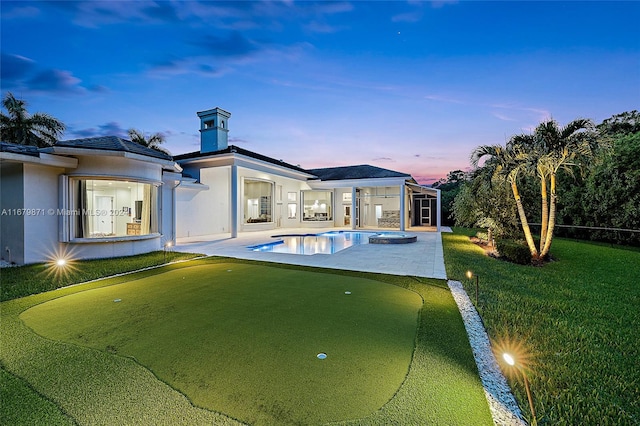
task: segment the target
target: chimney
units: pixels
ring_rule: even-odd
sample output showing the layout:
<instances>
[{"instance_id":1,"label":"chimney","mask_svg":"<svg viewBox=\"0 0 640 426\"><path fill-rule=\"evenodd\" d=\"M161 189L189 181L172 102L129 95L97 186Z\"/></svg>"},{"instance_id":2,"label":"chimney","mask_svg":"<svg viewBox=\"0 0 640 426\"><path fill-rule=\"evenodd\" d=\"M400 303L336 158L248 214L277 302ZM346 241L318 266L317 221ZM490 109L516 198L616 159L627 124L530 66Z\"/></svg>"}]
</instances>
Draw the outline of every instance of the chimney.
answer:
<instances>
[{"instance_id":1,"label":"chimney","mask_svg":"<svg viewBox=\"0 0 640 426\"><path fill-rule=\"evenodd\" d=\"M201 122L200 132L201 134L201 153L207 153L225 149L228 147L228 120L231 114L226 111L216 107L210 110L197 112Z\"/></svg>"}]
</instances>

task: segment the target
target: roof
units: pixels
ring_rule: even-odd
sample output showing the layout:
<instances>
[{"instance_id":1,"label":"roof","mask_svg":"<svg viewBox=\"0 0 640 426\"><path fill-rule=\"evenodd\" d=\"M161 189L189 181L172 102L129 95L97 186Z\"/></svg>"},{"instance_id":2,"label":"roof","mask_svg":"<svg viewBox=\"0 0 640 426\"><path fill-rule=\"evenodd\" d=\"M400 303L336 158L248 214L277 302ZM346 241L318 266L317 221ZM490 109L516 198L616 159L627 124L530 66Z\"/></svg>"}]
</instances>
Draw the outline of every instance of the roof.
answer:
<instances>
[{"instance_id":1,"label":"roof","mask_svg":"<svg viewBox=\"0 0 640 426\"><path fill-rule=\"evenodd\" d=\"M126 152L172 161L172 156L168 153L144 146L116 136L104 136L102 137L96 137L77 139L57 142L53 147L64 147L90 149L110 151L117 151Z\"/></svg>"},{"instance_id":2,"label":"roof","mask_svg":"<svg viewBox=\"0 0 640 426\"><path fill-rule=\"evenodd\" d=\"M355 166L349 166L325 168L313 169L307 170L307 172L317 176L321 181L356 179L385 178L393 178L395 177L410 178L411 175L391 170L369 165L357 165Z\"/></svg>"},{"instance_id":3,"label":"roof","mask_svg":"<svg viewBox=\"0 0 640 426\"><path fill-rule=\"evenodd\" d=\"M235 153L266 162L308 174L310 173L309 171L297 166L261 154L238 147L234 145L231 145L224 149L212 152L203 153L199 151L178 155L173 157L176 162L193 159L202 158L232 153Z\"/></svg>"},{"instance_id":4,"label":"roof","mask_svg":"<svg viewBox=\"0 0 640 426\"><path fill-rule=\"evenodd\" d=\"M37 157L39 157L40 153L38 147L11 143L4 142L0 142L0 151L12 153L17 154L27 155Z\"/></svg>"}]
</instances>

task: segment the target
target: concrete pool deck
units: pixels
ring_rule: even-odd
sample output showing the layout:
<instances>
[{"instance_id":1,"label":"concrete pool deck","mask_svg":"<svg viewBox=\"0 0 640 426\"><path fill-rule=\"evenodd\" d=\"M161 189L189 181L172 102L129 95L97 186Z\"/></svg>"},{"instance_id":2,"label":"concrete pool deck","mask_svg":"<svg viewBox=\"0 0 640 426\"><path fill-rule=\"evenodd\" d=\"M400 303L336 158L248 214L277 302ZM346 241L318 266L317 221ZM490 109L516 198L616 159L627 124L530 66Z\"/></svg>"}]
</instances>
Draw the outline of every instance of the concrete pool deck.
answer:
<instances>
[{"instance_id":1,"label":"concrete pool deck","mask_svg":"<svg viewBox=\"0 0 640 426\"><path fill-rule=\"evenodd\" d=\"M444 264L441 232L406 230L406 234L417 235L417 242L408 244L367 244L354 246L333 254L323 254L305 255L251 251L246 247L266 243L274 240L273 235L318 233L330 231L350 231L342 228L316 230L305 228L303 229L278 229L240 234L238 238L230 238L229 233L196 238L178 239L176 246L172 248L173 251L186 252L287 264L357 271L446 279L446 273ZM443 232L450 232L449 228L443 227Z\"/></svg>"}]
</instances>

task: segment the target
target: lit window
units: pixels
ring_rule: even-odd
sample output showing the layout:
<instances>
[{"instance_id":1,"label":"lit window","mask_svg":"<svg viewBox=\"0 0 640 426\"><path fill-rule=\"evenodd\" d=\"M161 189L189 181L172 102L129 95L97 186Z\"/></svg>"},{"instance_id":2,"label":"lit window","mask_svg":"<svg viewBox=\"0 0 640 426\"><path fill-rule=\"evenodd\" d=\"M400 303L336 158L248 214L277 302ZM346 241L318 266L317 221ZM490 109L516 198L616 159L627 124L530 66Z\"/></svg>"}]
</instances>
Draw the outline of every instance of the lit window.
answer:
<instances>
[{"instance_id":1,"label":"lit window","mask_svg":"<svg viewBox=\"0 0 640 426\"><path fill-rule=\"evenodd\" d=\"M273 222L272 210L273 188L273 183L264 181L252 180L248 179L244 181L244 194L243 198L244 212L244 223L256 223Z\"/></svg>"},{"instance_id":2,"label":"lit window","mask_svg":"<svg viewBox=\"0 0 640 426\"><path fill-rule=\"evenodd\" d=\"M105 238L154 234L158 232L159 207L157 193L157 186L149 183L113 180L93 179L71 179L71 185L73 197L72 224L74 238Z\"/></svg>"},{"instance_id":3,"label":"lit window","mask_svg":"<svg viewBox=\"0 0 640 426\"><path fill-rule=\"evenodd\" d=\"M332 215L332 192L328 191L302 191L303 217L303 221L326 221L333 220Z\"/></svg>"},{"instance_id":4,"label":"lit window","mask_svg":"<svg viewBox=\"0 0 640 426\"><path fill-rule=\"evenodd\" d=\"M289 203L288 206L288 218L291 219L295 219L297 216L297 204L293 203Z\"/></svg>"}]
</instances>

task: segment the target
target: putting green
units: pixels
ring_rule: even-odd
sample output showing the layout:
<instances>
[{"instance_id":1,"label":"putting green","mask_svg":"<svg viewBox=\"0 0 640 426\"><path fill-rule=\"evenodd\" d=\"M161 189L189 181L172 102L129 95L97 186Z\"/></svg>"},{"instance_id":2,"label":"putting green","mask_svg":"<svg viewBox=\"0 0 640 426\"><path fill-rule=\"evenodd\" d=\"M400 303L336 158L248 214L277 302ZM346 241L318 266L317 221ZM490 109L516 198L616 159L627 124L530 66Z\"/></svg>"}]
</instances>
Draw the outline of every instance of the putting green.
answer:
<instances>
[{"instance_id":1,"label":"putting green","mask_svg":"<svg viewBox=\"0 0 640 426\"><path fill-rule=\"evenodd\" d=\"M411 361L422 298L415 293L396 286L365 279L247 264L222 263L181 269L122 284L80 292L44 303L21 313L21 319L36 332L48 338L90 347L133 358L151 370L158 377L183 393L196 405L217 411L251 424L319 423L360 418L370 414L390 400L404 380ZM316 358L320 352L328 354L326 360Z\"/></svg>"}]
</instances>

